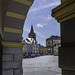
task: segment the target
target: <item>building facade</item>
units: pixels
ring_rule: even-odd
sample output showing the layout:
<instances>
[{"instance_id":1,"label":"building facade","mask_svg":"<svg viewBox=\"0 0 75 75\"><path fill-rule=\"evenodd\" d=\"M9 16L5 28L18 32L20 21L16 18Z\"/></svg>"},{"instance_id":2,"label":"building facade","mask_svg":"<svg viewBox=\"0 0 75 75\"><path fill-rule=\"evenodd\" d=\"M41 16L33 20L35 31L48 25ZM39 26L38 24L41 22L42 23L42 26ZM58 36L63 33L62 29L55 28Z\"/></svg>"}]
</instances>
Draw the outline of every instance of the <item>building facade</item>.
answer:
<instances>
[{"instance_id":1,"label":"building facade","mask_svg":"<svg viewBox=\"0 0 75 75\"><path fill-rule=\"evenodd\" d=\"M32 38L26 38L25 41L25 43L30 44L36 44L36 41Z\"/></svg>"},{"instance_id":2,"label":"building facade","mask_svg":"<svg viewBox=\"0 0 75 75\"><path fill-rule=\"evenodd\" d=\"M32 54L39 54L39 45L37 44L32 44Z\"/></svg>"},{"instance_id":3,"label":"building facade","mask_svg":"<svg viewBox=\"0 0 75 75\"><path fill-rule=\"evenodd\" d=\"M42 54L47 55L48 54L47 49L48 48L41 45L39 45L39 54Z\"/></svg>"},{"instance_id":4,"label":"building facade","mask_svg":"<svg viewBox=\"0 0 75 75\"><path fill-rule=\"evenodd\" d=\"M28 44L28 54L31 55L32 53L32 44Z\"/></svg>"},{"instance_id":5,"label":"building facade","mask_svg":"<svg viewBox=\"0 0 75 75\"><path fill-rule=\"evenodd\" d=\"M58 48L61 47L61 44L55 44L57 45L53 47L55 57L56 56L58 55Z\"/></svg>"},{"instance_id":6,"label":"building facade","mask_svg":"<svg viewBox=\"0 0 75 75\"><path fill-rule=\"evenodd\" d=\"M61 38L58 36L54 36L52 35L51 37L46 39L46 46L48 50L48 54L54 55L55 52L53 51L56 51L57 52L56 55L57 53L58 55L58 51L57 51L59 46L60 42L61 42ZM57 49L57 50L55 50L56 49Z\"/></svg>"},{"instance_id":7,"label":"building facade","mask_svg":"<svg viewBox=\"0 0 75 75\"><path fill-rule=\"evenodd\" d=\"M25 44L23 48L24 50L23 50L25 53L25 48L26 50L28 48L27 52L28 50L28 53L29 55L34 54L39 54L38 45L36 39L36 33L34 32L33 25L31 25L31 29L29 35L28 33L28 38L27 38L24 40L22 40L22 43L26 43L27 44L27 48L26 47Z\"/></svg>"},{"instance_id":8,"label":"building facade","mask_svg":"<svg viewBox=\"0 0 75 75\"><path fill-rule=\"evenodd\" d=\"M27 46L26 42L22 48L22 53L25 54L23 53L28 54L28 44Z\"/></svg>"}]
</instances>

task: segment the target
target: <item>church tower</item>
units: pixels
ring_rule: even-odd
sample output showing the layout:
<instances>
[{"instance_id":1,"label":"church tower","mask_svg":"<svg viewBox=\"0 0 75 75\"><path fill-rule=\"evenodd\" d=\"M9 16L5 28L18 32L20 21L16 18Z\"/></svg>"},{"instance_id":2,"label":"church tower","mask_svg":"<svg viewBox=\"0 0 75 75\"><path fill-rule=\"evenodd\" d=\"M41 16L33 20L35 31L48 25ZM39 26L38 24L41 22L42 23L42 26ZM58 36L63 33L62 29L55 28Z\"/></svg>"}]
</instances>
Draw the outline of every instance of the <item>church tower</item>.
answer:
<instances>
[{"instance_id":1,"label":"church tower","mask_svg":"<svg viewBox=\"0 0 75 75\"><path fill-rule=\"evenodd\" d=\"M36 42L36 33L34 32L33 25L31 25L31 29L29 34L28 35L29 38L33 38Z\"/></svg>"}]
</instances>

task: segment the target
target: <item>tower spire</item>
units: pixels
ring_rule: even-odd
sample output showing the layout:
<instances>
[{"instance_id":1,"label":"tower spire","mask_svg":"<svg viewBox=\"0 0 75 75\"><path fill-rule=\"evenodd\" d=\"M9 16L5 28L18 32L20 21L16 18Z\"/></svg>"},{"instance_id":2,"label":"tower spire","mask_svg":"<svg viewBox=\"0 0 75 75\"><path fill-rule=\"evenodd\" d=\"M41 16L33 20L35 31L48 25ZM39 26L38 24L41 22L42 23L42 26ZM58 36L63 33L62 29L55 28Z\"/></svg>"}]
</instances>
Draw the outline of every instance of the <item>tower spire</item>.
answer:
<instances>
[{"instance_id":1,"label":"tower spire","mask_svg":"<svg viewBox=\"0 0 75 75\"><path fill-rule=\"evenodd\" d=\"M31 29L30 33L34 33L33 25L31 25Z\"/></svg>"},{"instance_id":2,"label":"tower spire","mask_svg":"<svg viewBox=\"0 0 75 75\"><path fill-rule=\"evenodd\" d=\"M34 38L32 39L36 40L36 33L34 31L32 23L31 25L31 29L29 34L28 35L29 38Z\"/></svg>"}]
</instances>

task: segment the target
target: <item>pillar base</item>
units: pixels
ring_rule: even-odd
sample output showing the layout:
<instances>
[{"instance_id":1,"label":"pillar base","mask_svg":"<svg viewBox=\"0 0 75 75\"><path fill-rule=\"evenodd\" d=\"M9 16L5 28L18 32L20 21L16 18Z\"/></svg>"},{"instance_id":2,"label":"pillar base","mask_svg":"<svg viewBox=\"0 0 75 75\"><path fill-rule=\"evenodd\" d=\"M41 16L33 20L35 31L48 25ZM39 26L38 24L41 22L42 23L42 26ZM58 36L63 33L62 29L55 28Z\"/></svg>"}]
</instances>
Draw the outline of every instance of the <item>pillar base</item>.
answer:
<instances>
[{"instance_id":1,"label":"pillar base","mask_svg":"<svg viewBox=\"0 0 75 75\"><path fill-rule=\"evenodd\" d=\"M75 75L75 57L74 59L75 55L75 47L60 47L59 50L59 66L62 70L62 75Z\"/></svg>"},{"instance_id":2,"label":"pillar base","mask_svg":"<svg viewBox=\"0 0 75 75\"><path fill-rule=\"evenodd\" d=\"M2 67L2 75L23 75L22 63L23 57L22 52L22 48L20 47L4 47L3 45L3 49L2 60L2 64L3 62Z\"/></svg>"},{"instance_id":3,"label":"pillar base","mask_svg":"<svg viewBox=\"0 0 75 75\"><path fill-rule=\"evenodd\" d=\"M75 71L69 70L67 70L63 69L62 71L62 75L75 75Z\"/></svg>"},{"instance_id":4,"label":"pillar base","mask_svg":"<svg viewBox=\"0 0 75 75\"><path fill-rule=\"evenodd\" d=\"M74 70L75 72L75 57L74 59L75 55L75 47L60 47L59 50L59 67L63 69L72 70Z\"/></svg>"}]
</instances>

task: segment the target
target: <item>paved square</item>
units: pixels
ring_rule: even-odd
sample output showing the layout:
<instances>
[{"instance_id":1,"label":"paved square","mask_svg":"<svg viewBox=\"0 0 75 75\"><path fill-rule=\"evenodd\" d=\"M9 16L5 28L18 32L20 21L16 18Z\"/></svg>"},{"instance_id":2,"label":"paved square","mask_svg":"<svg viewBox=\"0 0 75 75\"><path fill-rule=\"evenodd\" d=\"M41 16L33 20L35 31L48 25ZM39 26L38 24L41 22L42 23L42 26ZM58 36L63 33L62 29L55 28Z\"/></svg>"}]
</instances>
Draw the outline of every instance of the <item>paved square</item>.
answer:
<instances>
[{"instance_id":1,"label":"paved square","mask_svg":"<svg viewBox=\"0 0 75 75\"><path fill-rule=\"evenodd\" d=\"M34 58L24 59L23 60L23 75L61 75L61 70L58 66L58 56L46 55L47 56L42 56Z\"/></svg>"}]
</instances>

